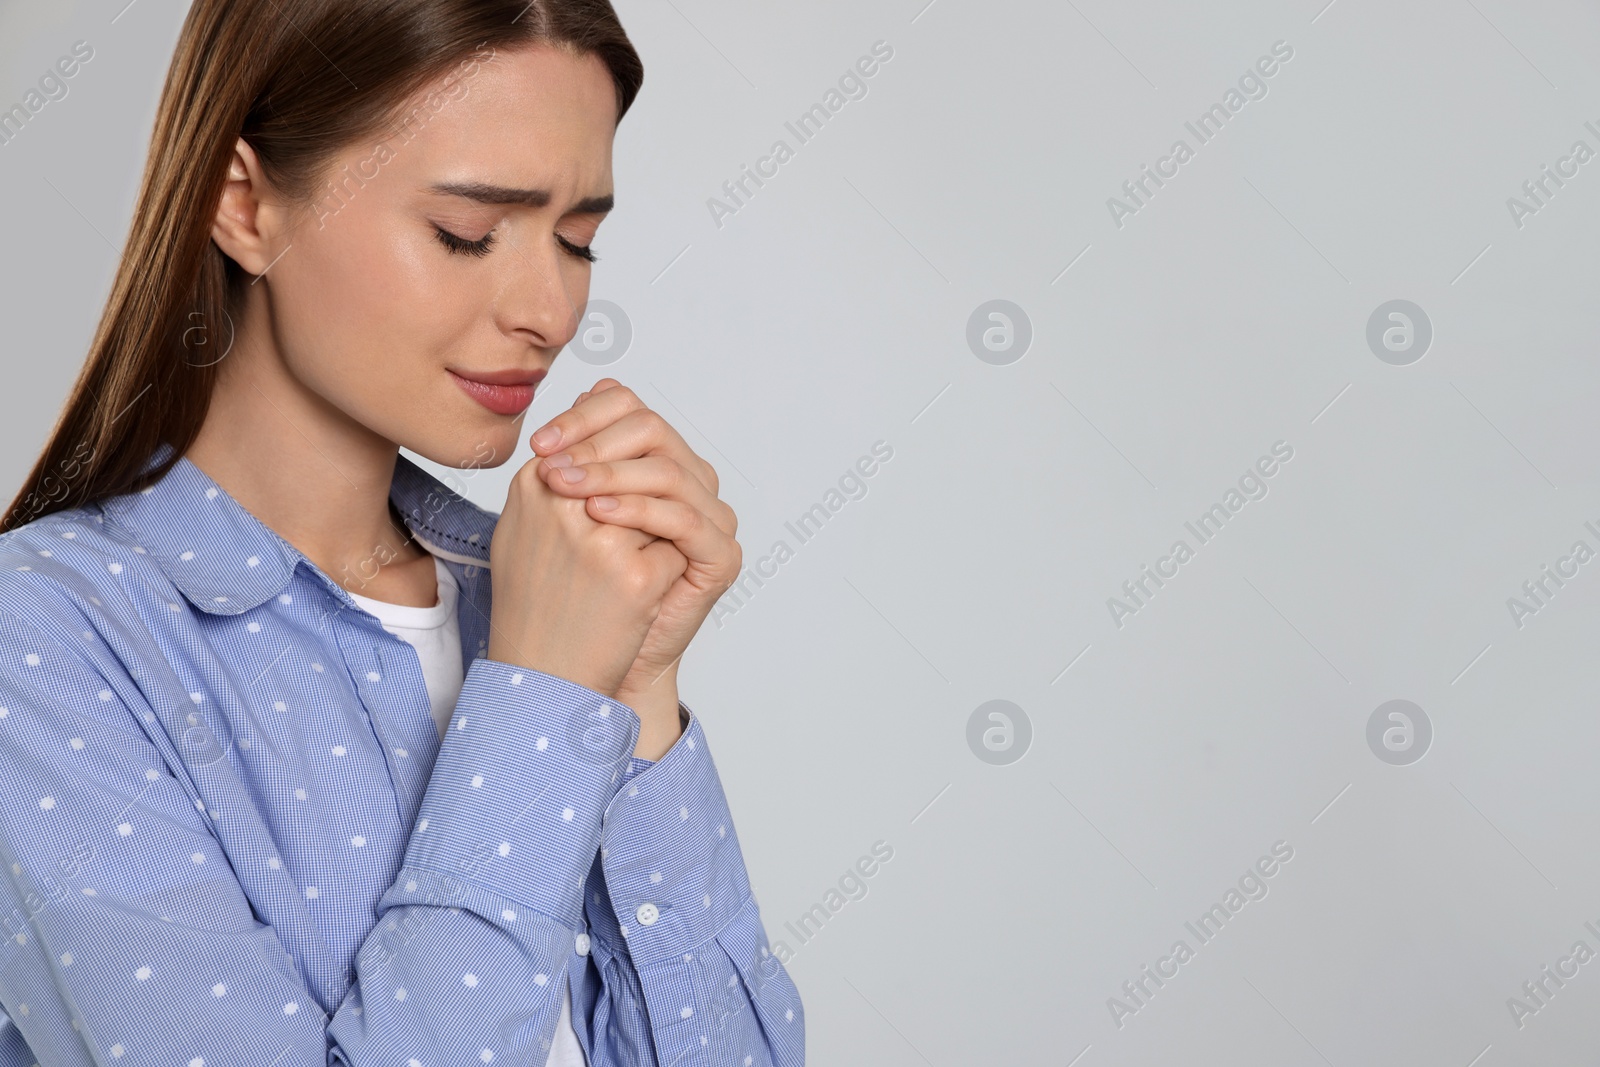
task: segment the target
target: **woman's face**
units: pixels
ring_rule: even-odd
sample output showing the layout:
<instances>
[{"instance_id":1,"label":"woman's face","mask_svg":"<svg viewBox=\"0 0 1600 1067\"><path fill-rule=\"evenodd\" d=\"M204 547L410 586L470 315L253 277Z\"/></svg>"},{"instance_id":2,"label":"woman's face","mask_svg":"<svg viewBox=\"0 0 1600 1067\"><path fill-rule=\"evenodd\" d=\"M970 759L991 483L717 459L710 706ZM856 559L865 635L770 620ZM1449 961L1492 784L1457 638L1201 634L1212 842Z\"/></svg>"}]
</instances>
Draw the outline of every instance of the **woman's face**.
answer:
<instances>
[{"instance_id":1,"label":"woman's face","mask_svg":"<svg viewBox=\"0 0 1600 1067\"><path fill-rule=\"evenodd\" d=\"M480 390L478 400L460 378L502 374L528 381L542 375L575 332L588 295L591 266L584 253L610 206L616 103L614 83L601 59L538 44L513 51L484 49L411 99L397 132L351 145L334 161L316 204L285 231L288 246L262 277L275 344L293 378L353 422L437 462L456 467L500 465L515 449L532 388Z\"/></svg>"}]
</instances>

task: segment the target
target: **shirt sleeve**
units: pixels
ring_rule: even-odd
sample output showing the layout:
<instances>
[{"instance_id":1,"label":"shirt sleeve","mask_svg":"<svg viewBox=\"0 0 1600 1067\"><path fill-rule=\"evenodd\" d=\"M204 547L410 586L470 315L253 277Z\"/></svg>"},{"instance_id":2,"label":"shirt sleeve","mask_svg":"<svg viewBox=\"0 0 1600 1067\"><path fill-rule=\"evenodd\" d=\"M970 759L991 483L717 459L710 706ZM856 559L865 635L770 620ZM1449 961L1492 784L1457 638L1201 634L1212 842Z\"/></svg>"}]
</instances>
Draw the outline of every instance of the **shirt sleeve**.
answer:
<instances>
[{"instance_id":1,"label":"shirt sleeve","mask_svg":"<svg viewBox=\"0 0 1600 1067\"><path fill-rule=\"evenodd\" d=\"M569 963L583 964L575 942L582 919L584 881L599 843L605 806L614 795L641 729L636 714L594 691L556 676L479 657L472 662L425 791L399 874L378 903L378 922L358 956L359 981L329 1024L330 1062L362 1067L419 1061L431 1065L466 1063L542 1064L547 1057L561 1010L563 982Z\"/></svg>"},{"instance_id":2,"label":"shirt sleeve","mask_svg":"<svg viewBox=\"0 0 1600 1067\"><path fill-rule=\"evenodd\" d=\"M378 918L357 954L354 979L337 1006L318 1003L274 929L258 921L198 800L165 733L140 726L149 709L131 675L97 669L72 647L69 627L38 625L0 612L0 954L0 1003L39 1063L51 1067L249 1063L288 1067L543 1063L561 1010L561 977L572 958L582 906L582 882L600 843L602 817L638 736L639 719L600 694L553 676L479 658L469 670L394 882L378 903Z\"/></svg>"},{"instance_id":3,"label":"shirt sleeve","mask_svg":"<svg viewBox=\"0 0 1600 1067\"><path fill-rule=\"evenodd\" d=\"M643 771L654 765L654 761L636 757L630 757L629 766L623 777L623 785Z\"/></svg>"},{"instance_id":4,"label":"shirt sleeve","mask_svg":"<svg viewBox=\"0 0 1600 1067\"><path fill-rule=\"evenodd\" d=\"M574 1005L574 1018L585 1018L596 1063L629 1063L644 1067L746 1065L753 1067L804 1067L804 1013L798 991L782 963L771 951L720 780L698 717L685 706L688 726L670 750L623 786L608 806L585 907L593 937L592 963L600 972L604 990L595 1004Z\"/></svg>"}]
</instances>

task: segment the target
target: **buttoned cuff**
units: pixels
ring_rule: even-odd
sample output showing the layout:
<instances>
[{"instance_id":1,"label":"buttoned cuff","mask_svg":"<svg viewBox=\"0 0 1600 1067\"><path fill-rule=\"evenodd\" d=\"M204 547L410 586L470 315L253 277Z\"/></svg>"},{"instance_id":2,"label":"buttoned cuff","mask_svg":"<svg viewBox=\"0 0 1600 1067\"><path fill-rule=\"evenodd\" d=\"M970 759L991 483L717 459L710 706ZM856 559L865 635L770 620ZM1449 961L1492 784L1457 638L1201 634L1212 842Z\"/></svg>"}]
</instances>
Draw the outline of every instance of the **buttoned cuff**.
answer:
<instances>
[{"instance_id":1,"label":"buttoned cuff","mask_svg":"<svg viewBox=\"0 0 1600 1067\"><path fill-rule=\"evenodd\" d=\"M623 784L625 784L640 773L655 765L656 761L634 756L630 758L628 767L623 776ZM687 728L691 716L686 706L680 701L678 705L680 724L680 730Z\"/></svg>"},{"instance_id":2,"label":"buttoned cuff","mask_svg":"<svg viewBox=\"0 0 1600 1067\"><path fill-rule=\"evenodd\" d=\"M641 726L633 710L591 689L550 674L481 657L472 660L442 742L405 852L404 865L438 871L541 911L572 929L582 926L581 886L600 842L607 804L616 796Z\"/></svg>"},{"instance_id":3,"label":"buttoned cuff","mask_svg":"<svg viewBox=\"0 0 1600 1067\"><path fill-rule=\"evenodd\" d=\"M636 966L683 955L709 939L741 910L750 894L745 866L720 780L697 716L680 704L689 721L684 733L661 759L618 791L606 811L602 825L600 854L605 885L626 951ZM611 932L598 925L595 932L602 936Z\"/></svg>"}]
</instances>

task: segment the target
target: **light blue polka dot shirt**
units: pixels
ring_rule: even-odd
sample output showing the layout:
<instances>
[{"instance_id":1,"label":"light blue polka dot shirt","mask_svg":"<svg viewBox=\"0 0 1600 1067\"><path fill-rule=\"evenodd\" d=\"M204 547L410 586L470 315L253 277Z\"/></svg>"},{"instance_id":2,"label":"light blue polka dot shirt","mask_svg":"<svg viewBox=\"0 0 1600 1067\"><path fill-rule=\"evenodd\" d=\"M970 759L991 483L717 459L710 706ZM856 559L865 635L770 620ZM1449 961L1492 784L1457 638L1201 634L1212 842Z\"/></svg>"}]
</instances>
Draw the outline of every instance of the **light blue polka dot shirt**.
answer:
<instances>
[{"instance_id":1,"label":"light blue polka dot shirt","mask_svg":"<svg viewBox=\"0 0 1600 1067\"><path fill-rule=\"evenodd\" d=\"M641 726L632 710L566 679L486 658L490 606L489 545L497 518L400 455L390 495L413 532L457 577L465 683L441 740L416 652L184 457L152 488L36 519L0 542L0 1065L352 1067L543 1067L570 978L572 1020L590 1067L802 1067L805 1019L796 986L770 948L702 722L683 705L684 733L658 762L630 758Z\"/></svg>"}]
</instances>

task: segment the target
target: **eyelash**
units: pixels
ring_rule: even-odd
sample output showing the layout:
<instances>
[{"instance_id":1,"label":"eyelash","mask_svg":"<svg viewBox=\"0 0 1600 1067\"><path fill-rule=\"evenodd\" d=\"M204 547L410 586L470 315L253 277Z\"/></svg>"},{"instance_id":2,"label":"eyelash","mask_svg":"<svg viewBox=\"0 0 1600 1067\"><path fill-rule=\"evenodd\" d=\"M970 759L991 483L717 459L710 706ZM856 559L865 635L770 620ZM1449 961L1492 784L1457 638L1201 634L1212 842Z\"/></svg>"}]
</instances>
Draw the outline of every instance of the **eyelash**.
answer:
<instances>
[{"instance_id":1,"label":"eyelash","mask_svg":"<svg viewBox=\"0 0 1600 1067\"><path fill-rule=\"evenodd\" d=\"M494 242L494 234L492 230L478 241L470 241L435 225L437 237L450 253L480 257L486 255Z\"/></svg>"},{"instance_id":2,"label":"eyelash","mask_svg":"<svg viewBox=\"0 0 1600 1067\"><path fill-rule=\"evenodd\" d=\"M494 242L494 234L492 230L479 240L472 242L435 225L438 240L452 253L481 257L487 255ZM592 246L578 246L558 236L558 240L566 250L577 258L590 262L597 262L599 258L592 250Z\"/></svg>"}]
</instances>

